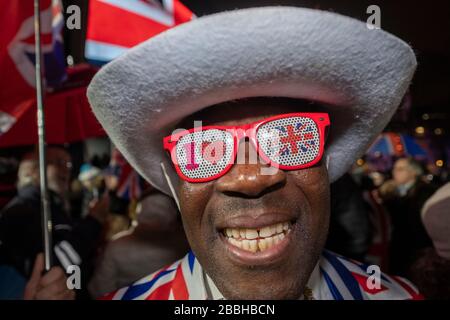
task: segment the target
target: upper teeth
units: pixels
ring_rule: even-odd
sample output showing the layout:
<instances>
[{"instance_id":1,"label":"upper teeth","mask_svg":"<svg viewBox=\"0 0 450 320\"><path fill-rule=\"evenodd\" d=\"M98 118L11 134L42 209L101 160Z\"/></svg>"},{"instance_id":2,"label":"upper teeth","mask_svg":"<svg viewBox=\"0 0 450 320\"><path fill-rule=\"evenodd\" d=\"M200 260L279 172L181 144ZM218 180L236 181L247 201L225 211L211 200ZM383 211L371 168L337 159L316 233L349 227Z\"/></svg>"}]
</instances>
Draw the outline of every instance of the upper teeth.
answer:
<instances>
[{"instance_id":1,"label":"upper teeth","mask_svg":"<svg viewBox=\"0 0 450 320\"><path fill-rule=\"evenodd\" d=\"M246 228L227 228L223 231L229 242L233 245L248 251L255 252L259 250L263 251L269 248L273 245L284 239L285 235L290 229L290 222L284 222L256 229Z\"/></svg>"}]
</instances>

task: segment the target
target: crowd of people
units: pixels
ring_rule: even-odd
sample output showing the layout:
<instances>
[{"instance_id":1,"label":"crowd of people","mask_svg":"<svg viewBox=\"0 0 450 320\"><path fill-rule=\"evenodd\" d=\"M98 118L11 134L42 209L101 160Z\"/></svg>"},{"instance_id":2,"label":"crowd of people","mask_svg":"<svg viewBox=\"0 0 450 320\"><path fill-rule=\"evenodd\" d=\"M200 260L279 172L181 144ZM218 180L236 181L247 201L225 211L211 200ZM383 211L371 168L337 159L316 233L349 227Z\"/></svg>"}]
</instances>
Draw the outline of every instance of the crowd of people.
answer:
<instances>
[{"instance_id":1,"label":"crowd of people","mask_svg":"<svg viewBox=\"0 0 450 320\"><path fill-rule=\"evenodd\" d=\"M77 179L72 180L72 163L70 153L62 146L50 146L47 150L47 170L49 194L53 227L53 258L55 266L47 274L40 276L44 269L42 237L40 216L41 208L40 199L38 153L34 150L24 155L18 166L17 181L17 195L2 208L0 216L0 298L13 299L33 299L96 298L138 279L149 272L154 271L182 256L189 250L175 205L170 198L147 185L135 199L118 195L119 179L124 169L115 164L105 168L98 168L90 164L83 164ZM66 281L68 276L67 271L70 265L79 265L81 273L81 290L67 290Z\"/></svg>"},{"instance_id":2,"label":"crowd of people","mask_svg":"<svg viewBox=\"0 0 450 320\"><path fill-rule=\"evenodd\" d=\"M390 172L381 172L371 169L370 164L354 170L354 176L346 175L332 186L332 199L336 200L332 203L331 231L328 241L330 247L346 255L369 263L376 264L391 274L406 277L414 282L425 297L435 299L450 298L449 276L445 274L450 270L450 262L447 250L450 244L448 214L448 206L450 202L449 183L436 176L431 179L423 164L411 157L404 157L396 160Z\"/></svg>"}]
</instances>

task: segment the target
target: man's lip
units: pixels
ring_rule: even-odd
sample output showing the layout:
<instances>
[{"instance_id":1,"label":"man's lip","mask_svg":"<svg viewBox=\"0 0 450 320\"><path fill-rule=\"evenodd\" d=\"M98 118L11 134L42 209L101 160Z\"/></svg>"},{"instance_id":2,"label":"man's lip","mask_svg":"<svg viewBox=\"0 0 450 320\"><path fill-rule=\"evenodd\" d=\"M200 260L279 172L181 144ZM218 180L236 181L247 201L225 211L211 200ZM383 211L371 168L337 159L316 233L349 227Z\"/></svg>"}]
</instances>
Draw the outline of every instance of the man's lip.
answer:
<instances>
[{"instance_id":1,"label":"man's lip","mask_svg":"<svg viewBox=\"0 0 450 320\"><path fill-rule=\"evenodd\" d=\"M261 228L272 225L285 222L294 222L297 220L297 216L283 211L269 211L261 213L255 213L253 210L252 213L246 213L233 216L228 218L223 221L216 222L216 227L218 231L228 228L249 228L256 229Z\"/></svg>"}]
</instances>

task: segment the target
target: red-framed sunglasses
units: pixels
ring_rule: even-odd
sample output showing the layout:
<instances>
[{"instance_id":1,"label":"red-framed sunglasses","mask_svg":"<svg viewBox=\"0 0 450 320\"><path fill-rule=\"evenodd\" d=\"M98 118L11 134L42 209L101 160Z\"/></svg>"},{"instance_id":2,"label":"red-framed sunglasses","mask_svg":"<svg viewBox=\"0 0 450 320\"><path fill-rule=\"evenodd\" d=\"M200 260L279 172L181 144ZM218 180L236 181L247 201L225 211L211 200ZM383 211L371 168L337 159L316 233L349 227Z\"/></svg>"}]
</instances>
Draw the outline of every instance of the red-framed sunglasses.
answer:
<instances>
[{"instance_id":1,"label":"red-framed sunglasses","mask_svg":"<svg viewBox=\"0 0 450 320\"><path fill-rule=\"evenodd\" d=\"M182 179L192 183L206 182L217 179L227 173L235 162L239 142L246 137L250 140L261 159L272 166L285 170L296 170L311 167L320 161L323 154L327 128L330 124L328 113L290 113L275 116L252 123L239 126L211 126L192 128L163 138L164 149L168 151L177 173Z\"/></svg>"}]
</instances>

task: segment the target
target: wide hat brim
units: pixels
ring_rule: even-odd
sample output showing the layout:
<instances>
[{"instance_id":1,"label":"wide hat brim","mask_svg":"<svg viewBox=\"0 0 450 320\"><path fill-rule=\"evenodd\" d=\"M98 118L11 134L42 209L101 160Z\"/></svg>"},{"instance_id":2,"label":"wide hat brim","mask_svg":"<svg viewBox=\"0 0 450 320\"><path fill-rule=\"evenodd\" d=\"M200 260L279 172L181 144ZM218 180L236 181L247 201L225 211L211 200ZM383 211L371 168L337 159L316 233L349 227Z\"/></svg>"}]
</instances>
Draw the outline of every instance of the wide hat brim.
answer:
<instances>
[{"instance_id":1,"label":"wide hat brim","mask_svg":"<svg viewBox=\"0 0 450 320\"><path fill-rule=\"evenodd\" d=\"M133 167L155 187L170 195L170 191L159 164L164 163L166 168L173 168L163 148L162 138L172 132L174 123L201 109L222 102L246 97L279 96L306 99L325 103L331 119L331 135L325 152L329 157L329 177L332 182L344 174L386 125L400 103L409 85L416 67L416 59L412 50L405 42L380 29L369 29L365 23L336 13L293 7L264 7L225 12L200 18L162 33L133 48L101 69L93 79L88 89L88 98L96 116L114 143ZM175 182L175 170L169 170L169 174Z\"/></svg>"}]
</instances>

